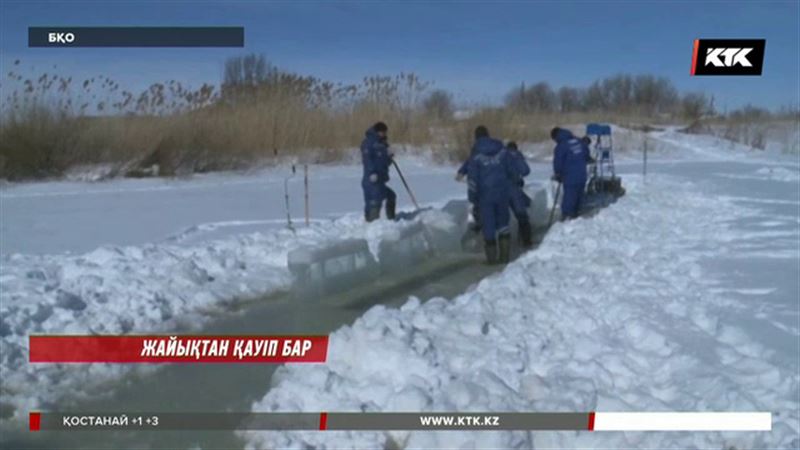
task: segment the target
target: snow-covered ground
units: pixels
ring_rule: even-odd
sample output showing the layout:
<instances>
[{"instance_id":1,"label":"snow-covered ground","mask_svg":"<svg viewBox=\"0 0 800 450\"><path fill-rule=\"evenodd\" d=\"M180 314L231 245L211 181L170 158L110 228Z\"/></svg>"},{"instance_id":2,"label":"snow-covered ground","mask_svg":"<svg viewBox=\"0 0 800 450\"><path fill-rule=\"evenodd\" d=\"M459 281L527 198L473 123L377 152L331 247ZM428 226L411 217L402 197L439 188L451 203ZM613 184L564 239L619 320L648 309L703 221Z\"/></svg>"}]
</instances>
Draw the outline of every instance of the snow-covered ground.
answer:
<instances>
[{"instance_id":1,"label":"snow-covered ground","mask_svg":"<svg viewBox=\"0 0 800 450\"><path fill-rule=\"evenodd\" d=\"M0 303L0 370L3 374L1 408L21 418L29 409L46 407L64 395L77 396L93 393L97 385L120 378L134 366L102 365L72 366L67 378L59 365L27 364L28 334L119 334L194 330L238 301L254 299L288 289L292 280L286 263L288 252L302 246L318 246L348 237L366 239L375 254L381 239L391 238L414 222L391 222L383 220L365 227L361 209L360 166L311 167L310 172L312 220L307 228L303 223L303 182L297 176L290 182L294 231L286 227L283 183L288 169L257 173L211 175L189 180L120 180L93 184L69 182L36 183L12 186L3 190L0 277L2 296ZM409 181L419 192L420 201L435 203L462 196L466 185L453 182L454 169L426 165L414 160L407 168ZM408 196L398 189L400 208L409 206ZM438 219L432 211L416 219L431 223Z\"/></svg>"},{"instance_id":2,"label":"snow-covered ground","mask_svg":"<svg viewBox=\"0 0 800 450\"><path fill-rule=\"evenodd\" d=\"M376 306L353 324L332 334L328 363L315 366L285 366L274 375L270 392L252 407L256 411L768 411L773 414L772 433L718 433L432 432L242 432L252 448L565 448L590 447L615 448L797 448L800 444L800 342L800 175L796 159L769 160L708 145L709 139L669 131L652 135L658 145L680 155L678 164L659 157L646 180L636 175L625 176L628 195L597 217L556 225L540 247L456 299L411 299L400 310Z\"/></svg>"},{"instance_id":3,"label":"snow-covered ground","mask_svg":"<svg viewBox=\"0 0 800 450\"><path fill-rule=\"evenodd\" d=\"M797 120L787 119L758 120L750 123L732 121L706 125L704 132L729 139L731 143L734 141L748 145L758 146L763 151L770 153L787 154L800 154L800 125Z\"/></svg>"},{"instance_id":4,"label":"snow-covered ground","mask_svg":"<svg viewBox=\"0 0 800 450\"><path fill-rule=\"evenodd\" d=\"M556 225L541 247L456 299L413 299L400 310L377 307L332 335L328 365L283 367L273 381L274 387L254 410L497 411L680 410L763 410L775 413L773 434L718 434L433 433L246 433L252 447L319 445L362 448L392 441L403 447L472 445L476 447L579 446L798 446L798 419L800 223L800 166L796 158L755 152L713 137L685 135L669 129L646 136L628 131L619 144L652 143L647 180L640 178L639 155L631 151L619 158L629 195L594 218ZM115 180L97 183L53 182L3 186L0 196L0 344L3 412L11 405L18 416L33 408L46 408L64 392L77 395L102 381L114 381L132 366L88 365L65 378L59 367L27 364L27 335L33 333L143 333L191 329L223 311L234 300L255 298L286 288L290 282L285 255L293 248L359 236L374 244L408 224L384 222L363 225L359 166L311 167L311 227L303 227L302 170L289 182L296 233L285 229L284 191L285 167L248 174L214 174L182 180ZM415 194L423 204L438 204L464 195L465 186L452 181L454 168L413 161L402 164ZM550 167L537 164L532 178L546 181ZM403 207L410 203L397 179L392 182Z\"/></svg>"},{"instance_id":5,"label":"snow-covered ground","mask_svg":"<svg viewBox=\"0 0 800 450\"><path fill-rule=\"evenodd\" d=\"M0 221L0 252L4 255L15 253L35 254L84 253L105 245L124 246L171 242L194 245L220 237L286 227L284 180L292 174L288 165L246 174L216 174L200 175L187 179L120 179L95 183L73 182L22 183L3 186L0 195L3 217ZM309 167L309 199L311 220L327 221L362 209L361 168L353 165ZM419 201L426 203L462 196L466 185L453 182L454 168L436 166L419 159L402 160L398 155L403 170ZM296 174L288 181L292 220L297 225L303 224L304 208L303 167L298 165ZM392 185L396 190L400 207L410 208L409 198L395 174Z\"/></svg>"},{"instance_id":6,"label":"snow-covered ground","mask_svg":"<svg viewBox=\"0 0 800 450\"><path fill-rule=\"evenodd\" d=\"M644 182L637 176L627 177L628 196L592 219L556 225L540 248L520 258L499 274L483 281L473 290L453 299L411 300L400 309L372 308L359 321L332 334L329 360L324 366L284 366L273 378L271 391L253 407L258 411L771 411L774 415L772 433L648 433L406 432L246 433L253 448L387 448L566 448L589 447L616 448L647 447L753 448L798 446L798 430L797 279L785 279L783 285L764 286L759 276L741 275L728 281L711 275L723 262L761 255L764 250L777 250L768 257L797 268L798 221L790 215L776 218L762 217L758 208L744 206L740 201L702 194L701 184L666 175L654 175ZM745 232L739 227L751 218L765 222L759 231ZM760 340L752 335L767 329L774 331L770 339ZM762 241L774 237L785 239L776 244Z\"/></svg>"},{"instance_id":7,"label":"snow-covered ground","mask_svg":"<svg viewBox=\"0 0 800 450\"><path fill-rule=\"evenodd\" d=\"M414 222L381 221L365 228L361 215L349 214L341 218L292 231L285 229L231 236L193 246L170 244L154 244L137 247L106 246L81 255L28 255L16 254L3 258L0 273L3 290L0 308L0 368L3 374L3 402L18 407L17 414L43 407L65 395L78 396L94 392L97 385L117 378L136 366L90 365L71 366L69 377L63 377L59 365L27 364L28 334L118 334L198 330L204 323L241 301L256 299L275 292L288 290L292 280L286 263L288 252L301 246L317 247L342 239L365 238L376 253L380 240L392 237ZM436 223L435 211L422 213L418 220Z\"/></svg>"}]
</instances>

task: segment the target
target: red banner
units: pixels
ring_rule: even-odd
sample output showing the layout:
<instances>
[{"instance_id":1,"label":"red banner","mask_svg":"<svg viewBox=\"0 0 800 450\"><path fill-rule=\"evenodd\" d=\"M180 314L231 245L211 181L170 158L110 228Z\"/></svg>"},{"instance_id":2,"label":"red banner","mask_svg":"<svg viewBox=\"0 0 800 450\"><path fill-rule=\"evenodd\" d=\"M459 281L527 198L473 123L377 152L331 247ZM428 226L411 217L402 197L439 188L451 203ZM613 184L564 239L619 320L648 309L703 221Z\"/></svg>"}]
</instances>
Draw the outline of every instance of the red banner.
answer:
<instances>
[{"instance_id":1,"label":"red banner","mask_svg":"<svg viewBox=\"0 0 800 450\"><path fill-rule=\"evenodd\" d=\"M199 335L185 336L145 336L141 335L119 336L31 335L29 339L29 362L34 363L319 363L327 361L328 336L207 336Z\"/></svg>"}]
</instances>

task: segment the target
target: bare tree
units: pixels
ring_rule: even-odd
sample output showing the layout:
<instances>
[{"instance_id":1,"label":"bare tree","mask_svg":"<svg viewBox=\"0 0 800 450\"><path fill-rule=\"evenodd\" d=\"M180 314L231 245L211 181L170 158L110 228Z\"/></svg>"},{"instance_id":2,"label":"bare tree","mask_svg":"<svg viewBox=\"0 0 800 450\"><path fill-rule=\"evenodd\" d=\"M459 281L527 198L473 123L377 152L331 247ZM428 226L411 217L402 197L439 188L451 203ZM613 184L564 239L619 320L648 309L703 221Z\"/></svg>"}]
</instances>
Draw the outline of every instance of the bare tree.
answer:
<instances>
[{"instance_id":1,"label":"bare tree","mask_svg":"<svg viewBox=\"0 0 800 450\"><path fill-rule=\"evenodd\" d=\"M681 114L688 119L692 121L696 121L709 114L713 114L713 102L708 96L703 93L686 93L681 100Z\"/></svg>"},{"instance_id":2,"label":"bare tree","mask_svg":"<svg viewBox=\"0 0 800 450\"><path fill-rule=\"evenodd\" d=\"M584 102L586 109L590 111L599 111L606 110L609 106L608 99L607 99L600 81L596 81L588 88Z\"/></svg>"},{"instance_id":3,"label":"bare tree","mask_svg":"<svg viewBox=\"0 0 800 450\"><path fill-rule=\"evenodd\" d=\"M423 102L423 107L426 114L438 120L448 120L452 118L454 110L452 94L442 89L438 89L431 92L427 98Z\"/></svg>"},{"instance_id":4,"label":"bare tree","mask_svg":"<svg viewBox=\"0 0 800 450\"><path fill-rule=\"evenodd\" d=\"M258 85L265 81L275 69L268 63L263 55L251 54L246 55L231 57L226 60L224 64L223 80L222 85L222 95L225 100L238 101L251 95Z\"/></svg>"},{"instance_id":5,"label":"bare tree","mask_svg":"<svg viewBox=\"0 0 800 450\"><path fill-rule=\"evenodd\" d=\"M568 112L572 112L580 110L583 108L584 98L585 96L580 89L569 87L561 87L558 92L559 111L563 113Z\"/></svg>"},{"instance_id":6,"label":"bare tree","mask_svg":"<svg viewBox=\"0 0 800 450\"><path fill-rule=\"evenodd\" d=\"M544 82L540 82L528 88L525 87L524 83L518 88L513 89L506 97L506 105L515 110L528 113L533 112L550 112L555 110L558 103L558 97L548 83Z\"/></svg>"},{"instance_id":7,"label":"bare tree","mask_svg":"<svg viewBox=\"0 0 800 450\"><path fill-rule=\"evenodd\" d=\"M640 111L647 114L652 114L669 112L673 111L678 102L679 97L677 91L670 81L663 77L655 77L651 75L638 75L633 82L633 101Z\"/></svg>"},{"instance_id":8,"label":"bare tree","mask_svg":"<svg viewBox=\"0 0 800 450\"><path fill-rule=\"evenodd\" d=\"M616 111L625 111L633 106L633 89L634 83L632 77L629 75L620 74L603 80L602 84L605 98L609 107Z\"/></svg>"}]
</instances>

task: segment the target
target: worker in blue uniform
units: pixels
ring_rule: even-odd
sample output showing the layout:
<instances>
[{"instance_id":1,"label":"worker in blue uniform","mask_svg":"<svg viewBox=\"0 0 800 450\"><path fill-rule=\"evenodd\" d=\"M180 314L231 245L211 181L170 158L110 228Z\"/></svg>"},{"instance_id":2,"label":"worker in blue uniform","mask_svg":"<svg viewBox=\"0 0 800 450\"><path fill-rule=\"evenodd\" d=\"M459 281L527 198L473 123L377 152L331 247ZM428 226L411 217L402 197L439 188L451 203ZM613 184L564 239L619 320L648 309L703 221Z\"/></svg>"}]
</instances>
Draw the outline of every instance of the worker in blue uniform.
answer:
<instances>
[{"instance_id":1,"label":"worker in blue uniform","mask_svg":"<svg viewBox=\"0 0 800 450\"><path fill-rule=\"evenodd\" d=\"M512 141L505 146L514 163L513 165L515 170L512 176L511 187L510 206L518 224L519 238L520 242L524 248L530 248L532 245L532 228L528 212L531 202L531 200L524 191L524 177L528 176L530 172L530 168L526 161L524 156L519 150L516 142Z\"/></svg>"},{"instance_id":2,"label":"worker in blue uniform","mask_svg":"<svg viewBox=\"0 0 800 450\"><path fill-rule=\"evenodd\" d=\"M512 181L518 173L524 172L517 166L518 162L509 153L502 142L489 136L488 129L484 126L478 126L475 130L475 141L472 154L468 164L468 175L470 194L477 202L480 212L482 230L486 256L488 264L507 263L510 258L510 236L509 227L510 215L509 211L512 191Z\"/></svg>"},{"instance_id":3,"label":"worker in blue uniform","mask_svg":"<svg viewBox=\"0 0 800 450\"><path fill-rule=\"evenodd\" d=\"M393 155L390 151L387 137L388 127L384 122L378 122L365 131L365 137L361 145L362 162L363 168L362 184L365 206L365 218L368 223L379 218L382 206L385 201L386 217L391 220L395 220L396 195L394 191L385 184L389 181L389 168L392 163Z\"/></svg>"},{"instance_id":4,"label":"worker in blue uniform","mask_svg":"<svg viewBox=\"0 0 800 450\"><path fill-rule=\"evenodd\" d=\"M566 220L578 217L587 179L587 164L591 158L588 145L583 141L577 138L568 130L556 127L551 130L551 137L556 143L553 158L553 178L563 185L563 191L561 207L562 219Z\"/></svg>"}]
</instances>

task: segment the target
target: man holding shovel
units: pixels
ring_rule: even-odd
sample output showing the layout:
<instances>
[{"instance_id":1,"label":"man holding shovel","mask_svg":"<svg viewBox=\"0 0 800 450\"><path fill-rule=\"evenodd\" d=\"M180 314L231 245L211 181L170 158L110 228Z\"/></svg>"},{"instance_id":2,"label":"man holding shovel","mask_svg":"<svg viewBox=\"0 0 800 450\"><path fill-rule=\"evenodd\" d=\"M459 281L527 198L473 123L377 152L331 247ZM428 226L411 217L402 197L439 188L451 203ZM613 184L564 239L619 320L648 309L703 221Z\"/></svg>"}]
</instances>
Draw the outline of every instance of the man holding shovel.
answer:
<instances>
[{"instance_id":1,"label":"man holding shovel","mask_svg":"<svg viewBox=\"0 0 800 450\"><path fill-rule=\"evenodd\" d=\"M384 122L377 122L367 130L361 145L361 150L363 170L362 185L365 204L365 218L367 222L371 222L379 218L383 202L385 201L386 219L395 220L396 193L385 184L389 181L389 169L393 161L393 155L390 151L387 137L388 127Z\"/></svg>"}]
</instances>

